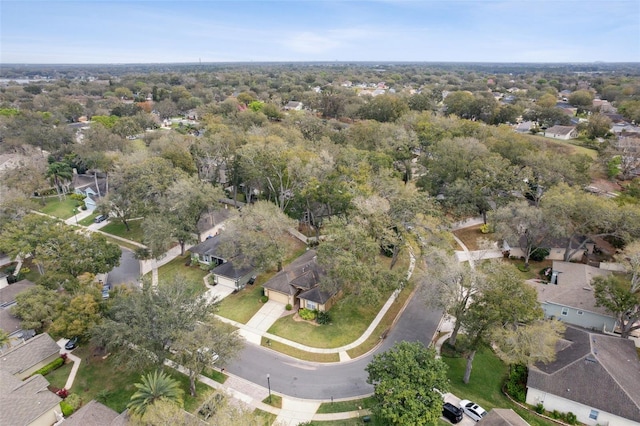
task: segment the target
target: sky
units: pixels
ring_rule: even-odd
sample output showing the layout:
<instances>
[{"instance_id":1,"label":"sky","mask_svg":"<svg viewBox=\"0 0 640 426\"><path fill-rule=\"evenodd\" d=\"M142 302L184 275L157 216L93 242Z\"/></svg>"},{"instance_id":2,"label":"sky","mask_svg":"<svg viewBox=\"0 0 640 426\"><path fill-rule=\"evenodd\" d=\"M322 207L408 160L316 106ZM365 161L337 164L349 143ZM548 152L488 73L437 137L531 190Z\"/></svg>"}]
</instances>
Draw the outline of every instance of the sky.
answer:
<instances>
[{"instance_id":1,"label":"sky","mask_svg":"<svg viewBox=\"0 0 640 426\"><path fill-rule=\"evenodd\" d=\"M358 61L455 62L640 62L640 0L381 0L377 1L357 0L331 1L327 0L251 1L240 0L160 1L145 0L131 1L63 1L1 0L0 5L0 64L89 64L140 63Z\"/></svg>"}]
</instances>

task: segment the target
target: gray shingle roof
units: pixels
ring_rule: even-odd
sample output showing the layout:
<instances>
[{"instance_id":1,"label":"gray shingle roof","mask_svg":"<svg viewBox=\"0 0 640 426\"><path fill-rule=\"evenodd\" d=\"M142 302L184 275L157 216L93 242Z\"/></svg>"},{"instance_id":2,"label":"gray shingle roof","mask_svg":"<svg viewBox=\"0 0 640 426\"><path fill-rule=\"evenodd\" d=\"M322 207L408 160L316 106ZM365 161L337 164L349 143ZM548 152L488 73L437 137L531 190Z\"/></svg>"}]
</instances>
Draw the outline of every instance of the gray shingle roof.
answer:
<instances>
[{"instance_id":1,"label":"gray shingle roof","mask_svg":"<svg viewBox=\"0 0 640 426\"><path fill-rule=\"evenodd\" d=\"M229 261L219 265L211 271L214 275L217 275L234 279L240 278L248 274L255 269L253 266L242 261L242 259L238 259L235 263L235 265L233 261Z\"/></svg>"},{"instance_id":2,"label":"gray shingle roof","mask_svg":"<svg viewBox=\"0 0 640 426\"><path fill-rule=\"evenodd\" d=\"M47 387L50 383L41 375L35 375L23 381L20 380L7 371L0 369L0 424L5 425L28 425L53 408L59 405L61 398L48 390Z\"/></svg>"},{"instance_id":3,"label":"gray shingle roof","mask_svg":"<svg viewBox=\"0 0 640 426\"><path fill-rule=\"evenodd\" d=\"M316 261L316 250L309 250L297 258L263 285L265 288L289 295L295 295L299 289L308 290L319 284L319 278L322 273Z\"/></svg>"},{"instance_id":4,"label":"gray shingle roof","mask_svg":"<svg viewBox=\"0 0 640 426\"><path fill-rule=\"evenodd\" d=\"M12 284L0 289L0 306L9 304L14 303L17 295L30 288L35 286L35 284L28 280L22 280Z\"/></svg>"},{"instance_id":5,"label":"gray shingle roof","mask_svg":"<svg viewBox=\"0 0 640 426\"><path fill-rule=\"evenodd\" d=\"M214 236L206 239L202 242L190 248L189 252L201 255L207 255L219 257L216 253L221 242L221 239L219 235Z\"/></svg>"},{"instance_id":6,"label":"gray shingle roof","mask_svg":"<svg viewBox=\"0 0 640 426\"><path fill-rule=\"evenodd\" d=\"M60 348L54 340L46 333L36 336L19 345L13 347L0 355L0 370L8 371L11 374L17 374L30 368L52 355L60 353Z\"/></svg>"},{"instance_id":7,"label":"gray shingle roof","mask_svg":"<svg viewBox=\"0 0 640 426\"><path fill-rule=\"evenodd\" d=\"M317 286L300 294L297 298L307 300L320 304L325 304L332 296L332 294L326 291L320 289L319 286Z\"/></svg>"},{"instance_id":8,"label":"gray shingle roof","mask_svg":"<svg viewBox=\"0 0 640 426\"><path fill-rule=\"evenodd\" d=\"M111 425L112 423L119 415L116 411L94 400L92 400L70 416L64 422L64 426L100 426Z\"/></svg>"},{"instance_id":9,"label":"gray shingle roof","mask_svg":"<svg viewBox=\"0 0 640 426\"><path fill-rule=\"evenodd\" d=\"M631 420L640 421L640 362L633 342L619 337L593 333L573 327L568 326L554 362L546 364L537 364L529 369L527 386L568 399Z\"/></svg>"},{"instance_id":10,"label":"gray shingle roof","mask_svg":"<svg viewBox=\"0 0 640 426\"><path fill-rule=\"evenodd\" d=\"M541 303L548 302L585 311L594 312L602 315L611 316L604 307L596 307L594 292L591 286L591 280L597 276L605 276L611 273L609 271L582 264L576 263L558 261L554 261L552 267L553 271L559 272L557 281L557 285L552 284L534 283L528 281L529 284L534 286L538 293L538 299Z\"/></svg>"}]
</instances>

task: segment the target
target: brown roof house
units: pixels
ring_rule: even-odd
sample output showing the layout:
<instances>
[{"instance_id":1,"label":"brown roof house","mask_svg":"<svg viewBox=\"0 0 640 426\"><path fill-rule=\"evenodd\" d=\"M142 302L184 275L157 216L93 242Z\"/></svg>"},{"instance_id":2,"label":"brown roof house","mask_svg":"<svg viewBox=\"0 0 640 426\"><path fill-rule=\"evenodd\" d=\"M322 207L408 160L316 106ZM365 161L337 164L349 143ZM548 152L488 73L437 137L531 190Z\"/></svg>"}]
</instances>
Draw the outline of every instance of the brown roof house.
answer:
<instances>
[{"instance_id":1,"label":"brown roof house","mask_svg":"<svg viewBox=\"0 0 640 426\"><path fill-rule=\"evenodd\" d=\"M92 400L82 406L79 410L75 412L64 421L64 426L111 426L118 423L120 416L124 417L114 410L94 400Z\"/></svg>"},{"instance_id":2,"label":"brown roof house","mask_svg":"<svg viewBox=\"0 0 640 426\"><path fill-rule=\"evenodd\" d=\"M545 317L559 319L566 323L594 330L605 332L614 332L616 324L616 319L602 307L596 307L594 292L591 282L597 276L606 276L612 272L583 264L559 261L554 261L552 265L551 279L549 283L526 281L537 289L538 299L545 313Z\"/></svg>"},{"instance_id":3,"label":"brown roof house","mask_svg":"<svg viewBox=\"0 0 640 426\"><path fill-rule=\"evenodd\" d=\"M324 272L317 262L317 254L315 250L308 250L263 285L265 294L270 299L281 303L308 309L322 311L328 311L334 302L336 293L330 293L320 288L320 280Z\"/></svg>"},{"instance_id":4,"label":"brown roof house","mask_svg":"<svg viewBox=\"0 0 640 426\"><path fill-rule=\"evenodd\" d=\"M22 380L0 367L0 424L15 426L50 426L62 419L60 404L61 398L47 389L49 383L42 375L38 374Z\"/></svg>"},{"instance_id":5,"label":"brown roof house","mask_svg":"<svg viewBox=\"0 0 640 426\"><path fill-rule=\"evenodd\" d=\"M578 133L575 126L565 126L555 125L545 130L544 136L556 139L564 140L568 140L573 139L578 137Z\"/></svg>"},{"instance_id":6,"label":"brown roof house","mask_svg":"<svg viewBox=\"0 0 640 426\"><path fill-rule=\"evenodd\" d=\"M633 341L617 337L593 333L582 329L567 326L564 337L558 343L556 360L547 364L539 363L529 368L526 403L533 405L542 404L547 411L571 412L577 416L577 420L587 425L594 425L636 426L640 425L640 362Z\"/></svg>"}]
</instances>

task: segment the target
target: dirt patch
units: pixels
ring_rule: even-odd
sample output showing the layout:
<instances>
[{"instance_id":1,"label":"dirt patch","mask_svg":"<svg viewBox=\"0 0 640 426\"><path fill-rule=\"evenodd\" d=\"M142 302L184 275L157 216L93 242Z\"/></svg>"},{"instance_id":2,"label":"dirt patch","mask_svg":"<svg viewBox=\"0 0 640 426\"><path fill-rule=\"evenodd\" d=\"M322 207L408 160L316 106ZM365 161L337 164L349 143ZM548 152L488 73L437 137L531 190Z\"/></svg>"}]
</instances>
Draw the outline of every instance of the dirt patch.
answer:
<instances>
[{"instance_id":1,"label":"dirt patch","mask_svg":"<svg viewBox=\"0 0 640 426\"><path fill-rule=\"evenodd\" d=\"M604 179L595 179L591 182L590 186L596 189L601 192L618 192L622 190L622 187L615 181Z\"/></svg>"}]
</instances>

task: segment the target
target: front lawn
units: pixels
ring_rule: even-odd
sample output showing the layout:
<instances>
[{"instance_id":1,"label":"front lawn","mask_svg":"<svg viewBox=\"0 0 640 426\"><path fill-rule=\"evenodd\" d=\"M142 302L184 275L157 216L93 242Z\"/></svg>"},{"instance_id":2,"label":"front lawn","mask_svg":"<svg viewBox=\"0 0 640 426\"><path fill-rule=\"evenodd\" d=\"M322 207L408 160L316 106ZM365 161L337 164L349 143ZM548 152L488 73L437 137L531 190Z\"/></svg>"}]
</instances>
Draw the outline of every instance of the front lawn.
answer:
<instances>
[{"instance_id":1,"label":"front lawn","mask_svg":"<svg viewBox=\"0 0 640 426\"><path fill-rule=\"evenodd\" d=\"M61 202L58 197L51 197L46 200L46 204L38 210L43 213L57 217L63 219L68 219L74 215L74 209L79 209L78 205L83 203L80 201L71 199L70 196L65 197Z\"/></svg>"},{"instance_id":2,"label":"front lawn","mask_svg":"<svg viewBox=\"0 0 640 426\"><path fill-rule=\"evenodd\" d=\"M220 302L217 314L221 316L241 323L246 324L263 305L260 299L263 294L263 289L261 284L265 281L264 274L260 274L253 285L248 285L243 289L237 293L229 295ZM273 274L269 274L270 278Z\"/></svg>"},{"instance_id":3,"label":"front lawn","mask_svg":"<svg viewBox=\"0 0 640 426\"><path fill-rule=\"evenodd\" d=\"M92 213L92 214L79 221L79 224L83 226L89 226L94 223L94 219L99 215L96 213Z\"/></svg>"},{"instance_id":4,"label":"front lawn","mask_svg":"<svg viewBox=\"0 0 640 426\"><path fill-rule=\"evenodd\" d=\"M49 382L51 386L61 389L65 387L67 381L74 363L70 359L67 363L56 369L47 374L45 377Z\"/></svg>"},{"instance_id":5,"label":"front lawn","mask_svg":"<svg viewBox=\"0 0 640 426\"><path fill-rule=\"evenodd\" d=\"M371 323L386 301L387 297L375 304L366 304L358 303L356 298L346 298L340 300L330 309L331 323L327 325L319 325L311 324L305 321L296 321L292 315L278 319L267 332L308 346L320 348L335 348L351 343L360 337Z\"/></svg>"},{"instance_id":6,"label":"front lawn","mask_svg":"<svg viewBox=\"0 0 640 426\"><path fill-rule=\"evenodd\" d=\"M318 414L331 413L340 413L345 412L356 411L360 409L371 409L377 402L374 397L368 397L363 399L357 399L345 401L338 401L322 403L317 411Z\"/></svg>"},{"instance_id":7,"label":"front lawn","mask_svg":"<svg viewBox=\"0 0 640 426\"><path fill-rule=\"evenodd\" d=\"M111 222L99 229L103 232L141 243L143 242L142 220L135 220L127 222L129 226L130 230L127 230L124 224L121 220L112 217Z\"/></svg>"},{"instance_id":8,"label":"front lawn","mask_svg":"<svg viewBox=\"0 0 640 426\"><path fill-rule=\"evenodd\" d=\"M450 392L460 398L472 400L488 411L493 408L511 408L533 426L550 426L555 425L522 408L515 404L502 393L502 386L508 374L508 366L501 361L490 349L485 348L478 351L475 357L469 383L465 385L462 380L466 366L466 359L462 357L452 357L443 352L442 360L449 366L448 375L451 385Z\"/></svg>"},{"instance_id":9,"label":"front lawn","mask_svg":"<svg viewBox=\"0 0 640 426\"><path fill-rule=\"evenodd\" d=\"M470 227L464 228L453 231L453 234L461 240L470 251L480 250L480 240L485 239L493 241L494 239L491 234L483 234L480 229L481 229L482 225L478 225ZM462 248L454 241L455 246L455 250L461 250Z\"/></svg>"},{"instance_id":10,"label":"front lawn","mask_svg":"<svg viewBox=\"0 0 640 426\"><path fill-rule=\"evenodd\" d=\"M204 292L206 289L204 283L204 277L210 272L200 269L198 263L190 266L186 266L186 262L190 260L190 254L187 253L183 256L179 256L168 263L162 266L158 270L158 278L160 282L172 282L178 276L183 277L185 280L196 283L201 286Z\"/></svg>"}]
</instances>

